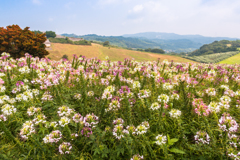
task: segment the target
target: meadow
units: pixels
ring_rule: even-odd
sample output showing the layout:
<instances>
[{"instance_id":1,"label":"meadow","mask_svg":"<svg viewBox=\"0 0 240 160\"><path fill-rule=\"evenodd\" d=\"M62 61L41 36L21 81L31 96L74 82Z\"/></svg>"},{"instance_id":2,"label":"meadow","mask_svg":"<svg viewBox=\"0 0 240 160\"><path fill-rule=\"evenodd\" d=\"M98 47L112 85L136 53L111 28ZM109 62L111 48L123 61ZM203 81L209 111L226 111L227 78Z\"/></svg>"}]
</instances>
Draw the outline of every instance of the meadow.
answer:
<instances>
[{"instance_id":1,"label":"meadow","mask_svg":"<svg viewBox=\"0 0 240 160\"><path fill-rule=\"evenodd\" d=\"M240 64L240 53L236 55L228 58L224 60L219 62L221 64Z\"/></svg>"},{"instance_id":2,"label":"meadow","mask_svg":"<svg viewBox=\"0 0 240 160\"><path fill-rule=\"evenodd\" d=\"M240 111L240 65L212 64L170 62L166 60L162 61L149 61L141 62L127 58L121 61L115 61L108 57L102 59L81 57L74 55L71 61L64 60L54 61L56 60L34 58L27 54L23 57L15 60L9 57L8 52L1 55L0 92L0 159L49 159L110 160L151 160L164 159L168 160L175 159L187 160L202 159L240 159L239 149L240 145L239 135Z\"/></svg>"},{"instance_id":3,"label":"meadow","mask_svg":"<svg viewBox=\"0 0 240 160\"><path fill-rule=\"evenodd\" d=\"M162 54L157 54L145 52L129 50L125 49L119 48L105 47L101 45L94 43L93 42L91 46L81 45L62 44L58 43L51 43L51 46L52 50L49 50L49 57L53 60L59 60L61 59L63 55L67 55L69 59L69 60L73 58L73 54L77 55L79 57L80 55L85 56L88 58L92 58L97 57L101 60L104 60L107 55L111 60L116 61L122 61L126 58L130 58L131 59L133 58L138 61L152 61L160 58L162 62L165 58L169 61L173 60L175 62L193 62L191 60L175 56L166 55Z\"/></svg>"},{"instance_id":4,"label":"meadow","mask_svg":"<svg viewBox=\"0 0 240 160\"><path fill-rule=\"evenodd\" d=\"M233 61L237 62L237 56L235 56L239 54L239 51L232 51L230 52L225 52L212 54L199 56L183 56L183 57L197 62L204 63L221 63L225 64L223 63L230 64L234 64L236 63L232 63L230 59L235 60Z\"/></svg>"}]
</instances>

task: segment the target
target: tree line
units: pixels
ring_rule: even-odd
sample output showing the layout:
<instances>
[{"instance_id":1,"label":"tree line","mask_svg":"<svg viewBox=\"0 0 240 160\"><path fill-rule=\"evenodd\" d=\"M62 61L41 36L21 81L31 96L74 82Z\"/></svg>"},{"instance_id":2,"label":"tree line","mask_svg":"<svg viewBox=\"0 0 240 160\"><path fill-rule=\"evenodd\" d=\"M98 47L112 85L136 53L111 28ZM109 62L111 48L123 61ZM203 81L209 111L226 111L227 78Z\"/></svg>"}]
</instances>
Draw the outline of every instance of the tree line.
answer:
<instances>
[{"instance_id":1,"label":"tree line","mask_svg":"<svg viewBox=\"0 0 240 160\"><path fill-rule=\"evenodd\" d=\"M228 52L233 51L237 51L237 48L240 47L240 40L232 41L226 40L222 40L220 41L214 41L213 43L207 44L204 45L199 48L201 49L198 49L190 53L189 56L194 56L207 55L217 53Z\"/></svg>"},{"instance_id":2,"label":"tree line","mask_svg":"<svg viewBox=\"0 0 240 160\"><path fill-rule=\"evenodd\" d=\"M55 38L49 37L51 38L48 38L50 42L57 43L67 44L82 45L91 45L91 42L86 40L73 41L68 38L69 37L63 38Z\"/></svg>"},{"instance_id":3,"label":"tree line","mask_svg":"<svg viewBox=\"0 0 240 160\"><path fill-rule=\"evenodd\" d=\"M163 54L166 52L163 50L158 48L154 48L154 49L149 48L147 49L137 49L137 51L142 51L147 52L158 53Z\"/></svg>"}]
</instances>

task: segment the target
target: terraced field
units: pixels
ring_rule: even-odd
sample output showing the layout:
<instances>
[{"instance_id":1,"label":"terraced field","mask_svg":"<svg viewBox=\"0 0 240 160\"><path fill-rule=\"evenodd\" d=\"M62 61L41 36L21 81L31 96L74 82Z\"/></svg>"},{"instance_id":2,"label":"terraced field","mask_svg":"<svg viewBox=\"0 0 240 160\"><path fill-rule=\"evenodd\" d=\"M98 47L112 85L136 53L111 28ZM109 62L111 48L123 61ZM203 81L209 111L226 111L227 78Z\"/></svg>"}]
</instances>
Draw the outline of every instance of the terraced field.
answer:
<instances>
[{"instance_id":1,"label":"terraced field","mask_svg":"<svg viewBox=\"0 0 240 160\"><path fill-rule=\"evenodd\" d=\"M240 64L240 53L236 55L226 59L218 63L223 64Z\"/></svg>"}]
</instances>

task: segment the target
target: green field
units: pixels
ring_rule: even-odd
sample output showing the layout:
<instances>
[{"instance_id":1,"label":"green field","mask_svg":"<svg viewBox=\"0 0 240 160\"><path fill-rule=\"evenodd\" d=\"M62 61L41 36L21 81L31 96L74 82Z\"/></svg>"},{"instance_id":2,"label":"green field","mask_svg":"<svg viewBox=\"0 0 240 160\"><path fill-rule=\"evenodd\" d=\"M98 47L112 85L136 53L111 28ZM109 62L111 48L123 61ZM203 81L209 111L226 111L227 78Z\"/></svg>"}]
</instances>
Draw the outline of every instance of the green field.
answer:
<instances>
[{"instance_id":1,"label":"green field","mask_svg":"<svg viewBox=\"0 0 240 160\"><path fill-rule=\"evenodd\" d=\"M236 55L226 59L218 63L223 64L240 64L240 53Z\"/></svg>"},{"instance_id":2,"label":"green field","mask_svg":"<svg viewBox=\"0 0 240 160\"><path fill-rule=\"evenodd\" d=\"M183 58L185 58L201 63L217 63L227 59L236 55L240 52L238 51L232 51L230 52L225 52L212 54L197 56L183 56Z\"/></svg>"}]
</instances>

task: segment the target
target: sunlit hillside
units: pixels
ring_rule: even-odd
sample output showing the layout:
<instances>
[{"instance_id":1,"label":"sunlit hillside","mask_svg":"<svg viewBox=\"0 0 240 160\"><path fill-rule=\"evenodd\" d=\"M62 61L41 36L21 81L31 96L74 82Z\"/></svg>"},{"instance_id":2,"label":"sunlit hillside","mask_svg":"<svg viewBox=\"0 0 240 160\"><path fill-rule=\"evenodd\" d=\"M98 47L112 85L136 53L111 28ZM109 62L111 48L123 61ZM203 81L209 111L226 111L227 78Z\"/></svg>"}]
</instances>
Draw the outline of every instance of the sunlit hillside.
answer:
<instances>
[{"instance_id":1,"label":"sunlit hillside","mask_svg":"<svg viewBox=\"0 0 240 160\"><path fill-rule=\"evenodd\" d=\"M176 62L195 62L190 60L175 56L160 54L149 53L137 51L129 50L118 48L112 48L104 47L101 45L92 43L92 46L78 45L64 44L56 43L52 43L51 46L52 50L49 50L50 54L47 56L49 57L53 60L57 60L61 59L63 55L67 55L69 59L72 59L74 53L78 56L83 55L87 57L88 58L97 57L102 60L107 56L113 61L117 60L121 61L125 59L126 58L133 58L138 61L157 60L159 57L161 61L162 60L166 59L170 61L172 60Z\"/></svg>"},{"instance_id":2,"label":"sunlit hillside","mask_svg":"<svg viewBox=\"0 0 240 160\"><path fill-rule=\"evenodd\" d=\"M226 59L218 63L223 64L240 64L240 53L236 55Z\"/></svg>"}]
</instances>

